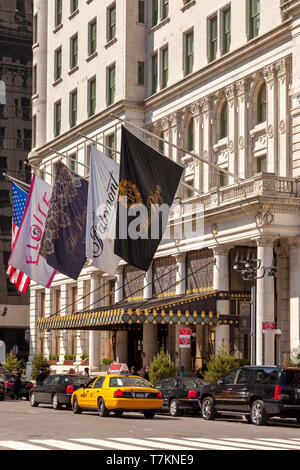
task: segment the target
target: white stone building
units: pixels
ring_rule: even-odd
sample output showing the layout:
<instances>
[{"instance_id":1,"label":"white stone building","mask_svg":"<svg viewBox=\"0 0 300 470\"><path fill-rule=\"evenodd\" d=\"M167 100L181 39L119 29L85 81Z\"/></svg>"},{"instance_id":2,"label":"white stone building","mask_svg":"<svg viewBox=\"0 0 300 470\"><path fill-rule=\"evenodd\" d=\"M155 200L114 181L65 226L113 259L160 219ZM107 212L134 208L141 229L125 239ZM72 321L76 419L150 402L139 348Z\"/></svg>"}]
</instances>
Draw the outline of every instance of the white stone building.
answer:
<instances>
[{"instance_id":1,"label":"white stone building","mask_svg":"<svg viewBox=\"0 0 300 470\"><path fill-rule=\"evenodd\" d=\"M140 273L122 264L115 280L88 265L83 269L77 282L57 274L49 291L31 283L31 354L57 355L61 364L67 354L75 354L78 363L82 354L89 354L89 367L96 370L103 357L110 357L140 366L148 364L162 344L178 364L178 325L190 325L192 329L192 347L181 352L181 364L187 369L199 367L203 358L224 344L230 346L238 358L250 358L249 304L251 284L232 268L237 252L244 255L251 249L263 267L271 267L275 256L278 270L277 277L264 275L259 268L256 286L256 363L285 362L300 341L300 232L299 165L300 68L298 59L300 48L300 0L214 0L209 2L198 0L77 0L34 0L36 34L33 49L33 67L36 79L35 93L32 98L33 146L29 159L51 185L55 171L55 163L59 157L81 175L88 176L90 142L83 135L98 142L113 158L119 159L121 124L113 115L147 129L166 141L147 137L148 141L174 160L186 167L184 179L192 189L179 188L177 201L183 211L192 202L205 206L204 235L189 237L159 246L151 272L132 282ZM142 317L134 317L136 304L143 299L150 299L147 307L158 307ZM274 321L280 335L262 333L262 321ZM122 305L128 317L117 320L117 305ZM173 321L176 301L183 301L177 320ZM169 278L160 285L157 278L169 270ZM71 315L73 311L88 312L85 317ZM187 307L191 299L197 303L192 312ZM191 152L201 157L201 161L192 157ZM118 289L112 299L113 285ZM246 330L241 322L246 317ZM215 263L203 268L215 258Z\"/></svg>"}]
</instances>

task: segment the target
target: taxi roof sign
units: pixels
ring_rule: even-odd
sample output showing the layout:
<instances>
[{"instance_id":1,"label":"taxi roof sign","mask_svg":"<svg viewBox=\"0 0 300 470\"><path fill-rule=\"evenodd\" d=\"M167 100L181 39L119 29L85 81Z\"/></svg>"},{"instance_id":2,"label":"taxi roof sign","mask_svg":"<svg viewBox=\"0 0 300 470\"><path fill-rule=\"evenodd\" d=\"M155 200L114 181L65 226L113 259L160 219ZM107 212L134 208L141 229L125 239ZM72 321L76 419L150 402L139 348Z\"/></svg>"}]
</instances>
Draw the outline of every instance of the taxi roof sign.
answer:
<instances>
[{"instance_id":1,"label":"taxi roof sign","mask_svg":"<svg viewBox=\"0 0 300 470\"><path fill-rule=\"evenodd\" d=\"M120 374L124 373L125 374L129 372L129 371L128 367L126 363L118 363L115 362L111 363L108 373L113 374Z\"/></svg>"}]
</instances>

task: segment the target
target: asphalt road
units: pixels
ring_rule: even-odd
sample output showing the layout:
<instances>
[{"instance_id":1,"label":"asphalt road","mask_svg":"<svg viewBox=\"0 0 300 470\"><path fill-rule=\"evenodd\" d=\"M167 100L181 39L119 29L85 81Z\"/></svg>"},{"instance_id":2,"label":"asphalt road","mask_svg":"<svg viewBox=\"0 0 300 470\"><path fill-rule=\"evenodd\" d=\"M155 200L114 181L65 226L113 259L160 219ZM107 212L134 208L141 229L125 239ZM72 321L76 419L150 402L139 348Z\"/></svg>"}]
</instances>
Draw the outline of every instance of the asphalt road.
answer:
<instances>
[{"instance_id":1,"label":"asphalt road","mask_svg":"<svg viewBox=\"0 0 300 470\"><path fill-rule=\"evenodd\" d=\"M246 420L228 417L209 422L204 420L199 416L188 415L174 418L166 414L157 414L154 419L145 419L143 415L138 413L126 413L121 417L109 416L101 419L96 412L84 412L80 415L74 415L72 411L64 408L54 411L50 405L40 405L36 408L32 408L27 400L15 401L8 399L0 402L0 450L6 449L5 443L17 443L7 447L12 449L15 445L18 450L31 449L29 445L40 447L46 446L49 442L59 442L58 446L64 449L62 442L70 443L71 449L78 442L96 445L93 439L97 439L98 444L107 440L119 440L122 444L120 448L128 444L130 449L133 445L144 446L137 440L150 439L154 449L156 441L159 449L165 442L166 447L178 447L182 439L206 443L208 450L214 441L220 446L219 438L222 446L227 440L233 448L238 442L240 447L244 442L246 449L251 447L251 442L259 442L266 439L271 447L282 446L286 449L284 442L294 450L300 450L300 427L295 420L285 420L273 419L268 426L259 427L249 424Z\"/></svg>"}]
</instances>

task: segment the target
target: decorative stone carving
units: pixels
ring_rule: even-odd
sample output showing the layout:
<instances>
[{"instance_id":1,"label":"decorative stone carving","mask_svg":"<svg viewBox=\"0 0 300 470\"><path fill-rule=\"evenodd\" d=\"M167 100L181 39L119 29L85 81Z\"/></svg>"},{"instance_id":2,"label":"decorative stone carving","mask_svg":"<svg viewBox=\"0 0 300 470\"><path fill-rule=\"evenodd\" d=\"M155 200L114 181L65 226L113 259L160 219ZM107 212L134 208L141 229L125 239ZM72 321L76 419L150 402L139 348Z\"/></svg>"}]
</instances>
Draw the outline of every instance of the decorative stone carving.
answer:
<instances>
[{"instance_id":1,"label":"decorative stone carving","mask_svg":"<svg viewBox=\"0 0 300 470\"><path fill-rule=\"evenodd\" d=\"M230 140L228 144L228 149L230 152L231 154L234 150L234 145L232 140Z\"/></svg>"},{"instance_id":2,"label":"decorative stone carving","mask_svg":"<svg viewBox=\"0 0 300 470\"><path fill-rule=\"evenodd\" d=\"M266 66L263 70L263 76L267 84L268 83L272 88L274 80L275 76L275 68L273 64Z\"/></svg>"},{"instance_id":3,"label":"decorative stone carving","mask_svg":"<svg viewBox=\"0 0 300 470\"><path fill-rule=\"evenodd\" d=\"M284 120L281 120L279 124L279 130L281 134L284 134L286 131L286 124Z\"/></svg>"},{"instance_id":4,"label":"decorative stone carving","mask_svg":"<svg viewBox=\"0 0 300 470\"><path fill-rule=\"evenodd\" d=\"M269 124L267 128L267 134L270 139L273 138L274 132L272 124Z\"/></svg>"},{"instance_id":5,"label":"decorative stone carving","mask_svg":"<svg viewBox=\"0 0 300 470\"><path fill-rule=\"evenodd\" d=\"M238 140L239 146L241 150L244 149L244 144L245 146L244 141L244 137L242 136L240 136Z\"/></svg>"}]
</instances>

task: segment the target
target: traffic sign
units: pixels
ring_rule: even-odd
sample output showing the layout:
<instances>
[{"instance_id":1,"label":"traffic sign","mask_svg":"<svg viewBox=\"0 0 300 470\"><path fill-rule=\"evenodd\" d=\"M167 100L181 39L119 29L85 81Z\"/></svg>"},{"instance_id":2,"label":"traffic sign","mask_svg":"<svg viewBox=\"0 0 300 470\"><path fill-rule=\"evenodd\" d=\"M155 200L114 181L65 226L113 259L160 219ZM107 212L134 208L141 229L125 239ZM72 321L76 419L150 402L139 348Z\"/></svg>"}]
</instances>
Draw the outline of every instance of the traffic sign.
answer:
<instances>
[{"instance_id":1,"label":"traffic sign","mask_svg":"<svg viewBox=\"0 0 300 470\"><path fill-rule=\"evenodd\" d=\"M179 347L182 348L190 348L191 346L191 332L190 328L180 328L179 343Z\"/></svg>"},{"instance_id":2,"label":"traffic sign","mask_svg":"<svg viewBox=\"0 0 300 470\"><path fill-rule=\"evenodd\" d=\"M264 335L266 333L270 333L275 334L275 322L273 321L264 321L266 322L262 322L262 327Z\"/></svg>"}]
</instances>

